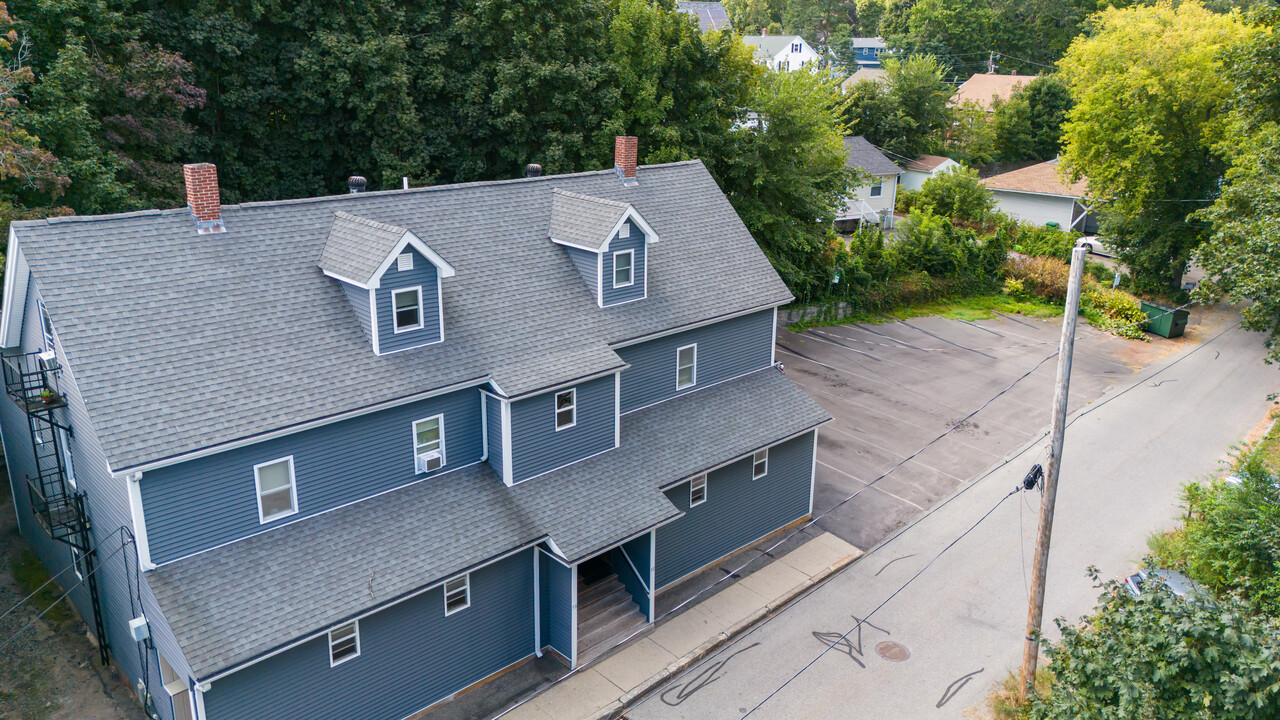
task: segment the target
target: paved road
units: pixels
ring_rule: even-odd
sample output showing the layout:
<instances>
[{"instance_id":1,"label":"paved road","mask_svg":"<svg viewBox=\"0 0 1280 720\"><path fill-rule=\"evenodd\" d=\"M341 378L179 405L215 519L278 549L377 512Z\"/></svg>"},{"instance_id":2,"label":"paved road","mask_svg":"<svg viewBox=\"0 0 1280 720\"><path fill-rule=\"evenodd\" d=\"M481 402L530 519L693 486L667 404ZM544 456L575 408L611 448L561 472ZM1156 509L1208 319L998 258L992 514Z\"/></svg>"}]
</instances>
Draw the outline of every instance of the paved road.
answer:
<instances>
[{"instance_id":1,"label":"paved road","mask_svg":"<svg viewBox=\"0 0 1280 720\"><path fill-rule=\"evenodd\" d=\"M1038 494L1021 494L996 505L1034 461L1044 458L1044 442L1035 442L1022 455L978 481L822 587L667 685L666 698L685 697L675 706L656 693L626 714L634 720L688 718L960 718L1019 662L1026 603L1023 565L1031 562ZM1260 336L1230 329L1153 363L1079 414L1068 430L1048 586L1047 617L1084 615L1095 603L1097 593L1084 573L1087 566L1098 565L1104 577L1121 576L1141 559L1147 534L1173 524L1180 482L1217 470L1230 447L1265 416L1268 394L1280 385L1276 368L1264 365ZM829 644L901 587L943 548L994 506L992 515L879 610L845 646L832 649L801 673ZM896 641L910 653L904 662L890 662L876 654L877 644Z\"/></svg>"}]
</instances>

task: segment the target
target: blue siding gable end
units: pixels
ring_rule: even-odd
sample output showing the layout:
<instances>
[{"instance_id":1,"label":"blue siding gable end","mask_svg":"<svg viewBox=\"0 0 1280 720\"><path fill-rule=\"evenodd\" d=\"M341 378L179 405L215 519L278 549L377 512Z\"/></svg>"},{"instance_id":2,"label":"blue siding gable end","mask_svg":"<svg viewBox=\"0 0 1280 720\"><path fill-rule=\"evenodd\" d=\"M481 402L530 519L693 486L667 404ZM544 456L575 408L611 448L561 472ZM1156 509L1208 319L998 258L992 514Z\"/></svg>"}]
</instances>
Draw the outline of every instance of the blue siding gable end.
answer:
<instances>
[{"instance_id":1,"label":"blue siding gable end","mask_svg":"<svg viewBox=\"0 0 1280 720\"><path fill-rule=\"evenodd\" d=\"M575 385L576 407L575 425L556 431L555 395L567 388L512 402L511 407L511 476L513 482L519 482L614 448L616 439L615 375L610 375Z\"/></svg>"},{"instance_id":2,"label":"blue siding gable end","mask_svg":"<svg viewBox=\"0 0 1280 720\"><path fill-rule=\"evenodd\" d=\"M441 300L440 272L427 258L411 247L407 247L403 253L413 258L411 269L400 271L394 261L381 278L380 285L375 291L377 313L378 353L382 354L419 347L442 341L444 337ZM395 332L393 298L395 291L419 287L421 299L421 328Z\"/></svg>"},{"instance_id":3,"label":"blue siding gable end","mask_svg":"<svg viewBox=\"0 0 1280 720\"><path fill-rule=\"evenodd\" d=\"M646 266L648 237L640 227L632 221L623 222L623 229L609 241L604 257L604 276L602 306L607 307L641 299L647 296L647 285ZM629 253L632 257L632 281L629 285L615 286L615 262L619 255ZM630 232L627 237L620 237L627 228Z\"/></svg>"}]
</instances>

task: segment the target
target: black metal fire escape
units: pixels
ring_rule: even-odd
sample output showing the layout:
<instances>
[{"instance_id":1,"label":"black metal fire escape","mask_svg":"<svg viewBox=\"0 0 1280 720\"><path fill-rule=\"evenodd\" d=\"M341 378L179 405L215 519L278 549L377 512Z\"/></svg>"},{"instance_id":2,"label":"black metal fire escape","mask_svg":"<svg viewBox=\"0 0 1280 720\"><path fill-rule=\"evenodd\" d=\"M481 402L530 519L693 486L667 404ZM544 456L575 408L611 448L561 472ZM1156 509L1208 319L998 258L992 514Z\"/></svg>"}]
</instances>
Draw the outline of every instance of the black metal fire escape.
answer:
<instances>
[{"instance_id":1,"label":"black metal fire escape","mask_svg":"<svg viewBox=\"0 0 1280 720\"><path fill-rule=\"evenodd\" d=\"M3 355L3 372L6 391L27 416L35 462L35 476L26 478L30 501L35 515L52 538L72 547L80 565L77 571L82 577L90 598L92 619L103 665L109 664L108 640L105 632L97 570L99 558L92 535L85 494L69 482L64 460L63 433L69 437L73 431L66 419L66 397L57 391L57 365L55 359L36 353Z\"/></svg>"}]
</instances>

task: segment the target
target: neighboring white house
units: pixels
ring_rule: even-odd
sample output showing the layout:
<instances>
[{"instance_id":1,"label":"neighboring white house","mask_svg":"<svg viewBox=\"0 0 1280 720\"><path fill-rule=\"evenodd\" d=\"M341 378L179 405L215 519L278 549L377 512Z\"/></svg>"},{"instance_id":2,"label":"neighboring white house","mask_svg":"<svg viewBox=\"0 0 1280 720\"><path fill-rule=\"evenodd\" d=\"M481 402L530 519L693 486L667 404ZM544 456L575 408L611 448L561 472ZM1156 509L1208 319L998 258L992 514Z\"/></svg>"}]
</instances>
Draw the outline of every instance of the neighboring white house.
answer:
<instances>
[{"instance_id":1,"label":"neighboring white house","mask_svg":"<svg viewBox=\"0 0 1280 720\"><path fill-rule=\"evenodd\" d=\"M1087 181L1082 180L1068 186L1060 177L1057 159L983 179L983 183L992 190L998 210L1020 220L1037 225L1055 224L1065 230L1073 229L1084 232L1094 232L1094 218L1089 214L1090 206L1086 201Z\"/></svg>"},{"instance_id":2,"label":"neighboring white house","mask_svg":"<svg viewBox=\"0 0 1280 720\"><path fill-rule=\"evenodd\" d=\"M837 218L837 227L842 230L851 230L855 224L873 223L886 228L892 228L898 178L902 171L896 164L862 136L844 137L848 166L861 170L872 177L872 182L857 188L854 194L846 200L845 208Z\"/></svg>"},{"instance_id":3,"label":"neighboring white house","mask_svg":"<svg viewBox=\"0 0 1280 720\"><path fill-rule=\"evenodd\" d=\"M816 63L819 59L819 54L799 35L751 35L742 37L743 42L754 48L753 58L758 63L775 70L788 71L798 70L808 63Z\"/></svg>"},{"instance_id":4,"label":"neighboring white house","mask_svg":"<svg viewBox=\"0 0 1280 720\"><path fill-rule=\"evenodd\" d=\"M909 163L908 163L900 179L900 183L903 188L914 190L919 190L925 181L953 168L962 168L961 164L949 158L933 155L921 154Z\"/></svg>"}]
</instances>

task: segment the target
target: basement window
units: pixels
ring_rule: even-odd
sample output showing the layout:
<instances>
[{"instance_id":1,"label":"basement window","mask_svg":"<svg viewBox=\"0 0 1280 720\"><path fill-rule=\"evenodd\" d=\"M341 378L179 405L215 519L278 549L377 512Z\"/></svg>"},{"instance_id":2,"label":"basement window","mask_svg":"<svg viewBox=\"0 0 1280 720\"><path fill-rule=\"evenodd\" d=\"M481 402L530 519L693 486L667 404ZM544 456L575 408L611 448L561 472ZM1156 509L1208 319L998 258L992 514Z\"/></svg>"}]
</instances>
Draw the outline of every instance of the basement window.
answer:
<instances>
[{"instance_id":1,"label":"basement window","mask_svg":"<svg viewBox=\"0 0 1280 720\"><path fill-rule=\"evenodd\" d=\"M470 604L469 589L469 575L463 575L444 582L444 603L445 617L467 608Z\"/></svg>"},{"instance_id":2,"label":"basement window","mask_svg":"<svg viewBox=\"0 0 1280 720\"><path fill-rule=\"evenodd\" d=\"M423 328L422 316L421 287L414 287L395 291L392 294L394 315L393 320L394 326L392 330L396 333Z\"/></svg>"},{"instance_id":3,"label":"basement window","mask_svg":"<svg viewBox=\"0 0 1280 720\"><path fill-rule=\"evenodd\" d=\"M576 389L570 389L555 394L554 402L555 406L555 427L557 431L570 428L576 425Z\"/></svg>"},{"instance_id":4,"label":"basement window","mask_svg":"<svg viewBox=\"0 0 1280 720\"><path fill-rule=\"evenodd\" d=\"M768 448L755 452L752 459L753 463L752 468L753 479L759 479L767 474L768 456Z\"/></svg>"},{"instance_id":5,"label":"basement window","mask_svg":"<svg viewBox=\"0 0 1280 720\"><path fill-rule=\"evenodd\" d=\"M359 656L360 652L359 629L358 620L340 626L329 632L329 645L331 668Z\"/></svg>"},{"instance_id":6,"label":"basement window","mask_svg":"<svg viewBox=\"0 0 1280 720\"><path fill-rule=\"evenodd\" d=\"M295 514L297 510L295 475L292 456L254 466L260 524Z\"/></svg>"},{"instance_id":7,"label":"basement window","mask_svg":"<svg viewBox=\"0 0 1280 720\"><path fill-rule=\"evenodd\" d=\"M706 501L707 497L707 478L705 474L694 478L690 483L690 508L699 505Z\"/></svg>"}]
</instances>

